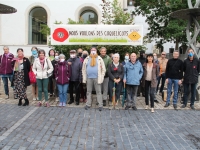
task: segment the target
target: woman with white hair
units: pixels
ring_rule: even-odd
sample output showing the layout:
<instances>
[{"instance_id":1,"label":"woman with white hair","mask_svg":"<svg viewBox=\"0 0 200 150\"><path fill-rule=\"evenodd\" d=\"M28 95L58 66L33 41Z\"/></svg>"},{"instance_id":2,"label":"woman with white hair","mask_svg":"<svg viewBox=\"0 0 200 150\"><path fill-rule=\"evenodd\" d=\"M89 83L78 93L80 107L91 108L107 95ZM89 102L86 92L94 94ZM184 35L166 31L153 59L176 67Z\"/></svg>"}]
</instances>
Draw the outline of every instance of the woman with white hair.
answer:
<instances>
[{"instance_id":1,"label":"woman with white hair","mask_svg":"<svg viewBox=\"0 0 200 150\"><path fill-rule=\"evenodd\" d=\"M113 95L113 91L114 85L116 89L115 94L115 103L117 103L118 102L120 98L120 94L122 87L123 84L124 70L123 66L120 62L119 64L120 55L118 53L114 53L112 57L113 57L113 62L109 65L108 69L109 83L109 99L111 102ZM109 108L111 109L115 108L112 106ZM119 109L117 105L115 107L117 109Z\"/></svg>"},{"instance_id":2,"label":"woman with white hair","mask_svg":"<svg viewBox=\"0 0 200 150\"><path fill-rule=\"evenodd\" d=\"M59 62L55 65L55 69L54 74L55 72L55 77L59 93L59 102L60 100L59 106L62 107L62 106L64 107L66 106L67 98L67 92L69 84L69 82L71 75L71 65L68 64L65 60L65 55L61 54L59 56Z\"/></svg>"}]
</instances>

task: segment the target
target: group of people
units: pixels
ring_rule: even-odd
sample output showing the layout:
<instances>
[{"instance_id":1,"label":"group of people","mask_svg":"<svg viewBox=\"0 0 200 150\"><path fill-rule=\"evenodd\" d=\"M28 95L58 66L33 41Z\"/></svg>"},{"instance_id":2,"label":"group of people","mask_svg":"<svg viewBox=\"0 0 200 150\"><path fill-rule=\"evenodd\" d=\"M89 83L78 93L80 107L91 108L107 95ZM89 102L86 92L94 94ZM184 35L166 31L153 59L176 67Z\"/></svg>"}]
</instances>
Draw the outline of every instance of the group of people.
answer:
<instances>
[{"instance_id":1,"label":"group of people","mask_svg":"<svg viewBox=\"0 0 200 150\"><path fill-rule=\"evenodd\" d=\"M90 55L87 51L83 51L81 48L77 50L70 50L69 54L71 58L67 59L64 54L60 54L53 49L49 50L48 57L45 52L45 51L36 47L31 48L32 55L29 59L24 56L24 52L22 48L17 49L17 57L10 53L8 46L3 46L4 54L0 56L0 74L3 80L6 97L7 100L9 97L8 78L10 81L14 91L14 98L19 99L18 106L26 106L30 104L26 94L27 86L32 85L33 100L37 100L37 106L42 106L50 107L49 100L49 94L50 92L50 97L55 96L56 101L59 101L59 107L66 106L67 102L70 104L74 103L78 106L80 102L86 102L85 109L88 110L91 106L92 101L91 94L95 90L99 107L99 111L102 111L104 105L105 106L112 101L113 93L115 97L115 104L119 103L122 88L126 88L126 102L125 111L131 108L137 111L136 100L141 93L145 98L146 105L145 109L149 109L149 100L150 104L151 112L154 112L154 102L158 102L156 99L156 93L162 93L166 81L167 85L167 100L165 106L167 108L170 104L170 99L172 91L172 85L174 90L173 103L173 108L177 110L178 92L179 85L183 83L184 87L184 95L182 108L185 108L187 104L189 86L191 86L191 101L190 105L191 109L195 109L194 106L196 88L198 81L200 67L199 60L195 57L193 48L188 50L188 58L183 61L179 59L179 51L173 51L173 58L168 60L165 52L162 52L161 57L157 59L157 54L147 54L145 58L145 51L140 51L140 56L138 59L136 53L126 53L124 57L124 61L120 64L120 56L117 52L111 56L106 55L107 51L105 47L103 47L99 50L100 54L99 56L96 46L90 49ZM30 71L32 71L36 81L32 83L30 81ZM118 105L111 104L110 109L119 108ZM44 97L45 101L42 105L42 94L44 91ZM68 90L70 96L68 101L67 95ZM162 79L161 85L159 90L159 84ZM26 101L22 104L23 99ZM114 93L113 88L116 89Z\"/></svg>"}]
</instances>

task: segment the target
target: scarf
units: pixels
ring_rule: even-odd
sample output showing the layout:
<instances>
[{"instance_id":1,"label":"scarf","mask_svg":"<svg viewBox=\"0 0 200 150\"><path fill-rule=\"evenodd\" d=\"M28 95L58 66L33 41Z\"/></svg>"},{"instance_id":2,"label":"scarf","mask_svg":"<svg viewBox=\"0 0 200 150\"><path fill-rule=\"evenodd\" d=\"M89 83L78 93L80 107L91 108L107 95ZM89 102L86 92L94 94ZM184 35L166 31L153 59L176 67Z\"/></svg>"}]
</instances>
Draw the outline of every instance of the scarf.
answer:
<instances>
[{"instance_id":1,"label":"scarf","mask_svg":"<svg viewBox=\"0 0 200 150\"><path fill-rule=\"evenodd\" d=\"M12 59L15 60L14 69L12 70L17 71L19 71L20 73L21 69L20 64L21 66L20 60L23 60L24 56L24 55L20 56L17 56L19 57Z\"/></svg>"},{"instance_id":2,"label":"scarf","mask_svg":"<svg viewBox=\"0 0 200 150\"><path fill-rule=\"evenodd\" d=\"M90 64L92 67L96 65L96 59L98 56L98 54L92 55L94 54L90 54L91 59L91 63Z\"/></svg>"},{"instance_id":3,"label":"scarf","mask_svg":"<svg viewBox=\"0 0 200 150\"><path fill-rule=\"evenodd\" d=\"M54 57L54 56L51 56L49 57L52 62L55 58Z\"/></svg>"},{"instance_id":4,"label":"scarf","mask_svg":"<svg viewBox=\"0 0 200 150\"><path fill-rule=\"evenodd\" d=\"M119 61L116 65L113 61L114 66L117 68L119 65Z\"/></svg>"},{"instance_id":5,"label":"scarf","mask_svg":"<svg viewBox=\"0 0 200 150\"><path fill-rule=\"evenodd\" d=\"M45 58L41 59L39 59L40 63L42 67L42 70L44 68Z\"/></svg>"}]
</instances>

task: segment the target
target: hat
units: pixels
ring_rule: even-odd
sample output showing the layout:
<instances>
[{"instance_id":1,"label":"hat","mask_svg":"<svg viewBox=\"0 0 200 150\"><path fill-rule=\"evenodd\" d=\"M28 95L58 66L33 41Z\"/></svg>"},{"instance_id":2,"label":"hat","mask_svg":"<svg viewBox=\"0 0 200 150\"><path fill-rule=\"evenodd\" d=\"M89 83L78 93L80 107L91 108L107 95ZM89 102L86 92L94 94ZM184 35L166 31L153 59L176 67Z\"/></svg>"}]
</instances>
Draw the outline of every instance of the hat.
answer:
<instances>
[{"instance_id":1,"label":"hat","mask_svg":"<svg viewBox=\"0 0 200 150\"><path fill-rule=\"evenodd\" d=\"M76 53L76 50L70 50L70 53Z\"/></svg>"}]
</instances>

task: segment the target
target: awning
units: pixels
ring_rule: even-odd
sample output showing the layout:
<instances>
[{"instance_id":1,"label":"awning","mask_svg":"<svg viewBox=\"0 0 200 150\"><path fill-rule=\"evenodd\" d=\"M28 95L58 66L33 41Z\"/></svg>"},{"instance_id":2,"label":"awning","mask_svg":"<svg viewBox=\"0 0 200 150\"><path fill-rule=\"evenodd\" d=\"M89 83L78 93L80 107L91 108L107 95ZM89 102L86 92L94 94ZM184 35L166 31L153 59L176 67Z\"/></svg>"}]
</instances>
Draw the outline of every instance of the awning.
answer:
<instances>
[{"instance_id":1,"label":"awning","mask_svg":"<svg viewBox=\"0 0 200 150\"><path fill-rule=\"evenodd\" d=\"M18 11L14 8L10 6L2 4L0 4L0 14L8 14L17 12Z\"/></svg>"}]
</instances>

